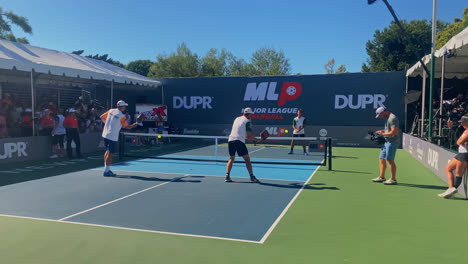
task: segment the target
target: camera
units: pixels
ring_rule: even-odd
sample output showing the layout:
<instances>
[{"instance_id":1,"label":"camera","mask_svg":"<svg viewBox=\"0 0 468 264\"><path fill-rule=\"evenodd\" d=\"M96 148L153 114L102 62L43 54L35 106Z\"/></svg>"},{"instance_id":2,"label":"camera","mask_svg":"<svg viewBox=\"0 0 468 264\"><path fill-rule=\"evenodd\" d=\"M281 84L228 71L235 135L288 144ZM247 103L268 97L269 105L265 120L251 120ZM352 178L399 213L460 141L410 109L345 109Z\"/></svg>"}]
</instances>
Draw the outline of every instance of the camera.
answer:
<instances>
[{"instance_id":1,"label":"camera","mask_svg":"<svg viewBox=\"0 0 468 264\"><path fill-rule=\"evenodd\" d=\"M370 140L374 142L375 144L379 145L383 145L385 142L385 137L377 134L373 131L372 130L368 130L368 135Z\"/></svg>"}]
</instances>

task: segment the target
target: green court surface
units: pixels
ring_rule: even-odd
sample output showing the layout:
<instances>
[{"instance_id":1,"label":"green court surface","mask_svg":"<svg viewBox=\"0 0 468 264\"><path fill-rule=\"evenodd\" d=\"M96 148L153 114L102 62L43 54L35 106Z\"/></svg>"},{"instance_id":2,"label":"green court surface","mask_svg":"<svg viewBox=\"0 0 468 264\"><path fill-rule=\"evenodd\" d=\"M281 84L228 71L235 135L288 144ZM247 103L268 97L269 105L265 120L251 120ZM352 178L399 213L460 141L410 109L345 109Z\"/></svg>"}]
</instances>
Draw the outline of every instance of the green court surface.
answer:
<instances>
[{"instance_id":1,"label":"green court surface","mask_svg":"<svg viewBox=\"0 0 468 264\"><path fill-rule=\"evenodd\" d=\"M387 186L370 181L378 175L378 149L334 148L334 172L322 167L313 177L265 242L261 244L141 232L8 217L0 216L0 258L2 263L214 263L380 263L465 263L468 259L466 244L468 237L468 201L463 199L444 200L436 196L446 189L446 184L403 150L398 150L397 159L399 186ZM79 170L100 166L103 161L97 158L79 163L65 165L61 168L26 171L19 173L1 173L0 185L42 177L61 174L71 170ZM42 166L40 161L16 168ZM2 166L2 171L14 170L16 165Z\"/></svg>"}]
</instances>

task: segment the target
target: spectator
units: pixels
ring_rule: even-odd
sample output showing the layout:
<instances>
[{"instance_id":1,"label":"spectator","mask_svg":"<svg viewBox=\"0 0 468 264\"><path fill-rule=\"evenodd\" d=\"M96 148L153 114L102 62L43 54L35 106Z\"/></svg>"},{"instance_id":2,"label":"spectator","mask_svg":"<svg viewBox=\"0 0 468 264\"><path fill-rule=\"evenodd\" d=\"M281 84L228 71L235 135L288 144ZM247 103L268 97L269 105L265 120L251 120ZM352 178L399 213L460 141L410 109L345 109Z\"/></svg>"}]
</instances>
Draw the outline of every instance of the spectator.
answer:
<instances>
[{"instance_id":1,"label":"spectator","mask_svg":"<svg viewBox=\"0 0 468 264\"><path fill-rule=\"evenodd\" d=\"M53 147L53 152L54 154L50 157L52 158L63 157L64 153L64 139L66 132L64 125L65 116L64 118L63 113L63 112L60 108L59 110L58 108L57 115L54 119L54 128L51 133L53 137L52 143Z\"/></svg>"},{"instance_id":2,"label":"spectator","mask_svg":"<svg viewBox=\"0 0 468 264\"><path fill-rule=\"evenodd\" d=\"M7 105L2 101L0 101L0 138L4 138L8 137L7 122Z\"/></svg>"},{"instance_id":3,"label":"spectator","mask_svg":"<svg viewBox=\"0 0 468 264\"><path fill-rule=\"evenodd\" d=\"M43 136L50 136L54 127L54 118L51 114L50 110L49 109L45 109L44 111L44 115L40 120L40 135Z\"/></svg>"},{"instance_id":4,"label":"spectator","mask_svg":"<svg viewBox=\"0 0 468 264\"><path fill-rule=\"evenodd\" d=\"M24 137L28 137L33 135L33 123L32 110L29 108L27 108L23 114L22 116L21 125L21 136Z\"/></svg>"},{"instance_id":5,"label":"spectator","mask_svg":"<svg viewBox=\"0 0 468 264\"><path fill-rule=\"evenodd\" d=\"M64 123L64 127L66 128L67 142L67 151L68 157L70 160L73 156L72 155L72 141L75 143L76 147L76 154L77 158L82 158L81 152L80 135L78 124L78 118L77 118L75 109L71 108L69 111L69 115L65 118Z\"/></svg>"}]
</instances>

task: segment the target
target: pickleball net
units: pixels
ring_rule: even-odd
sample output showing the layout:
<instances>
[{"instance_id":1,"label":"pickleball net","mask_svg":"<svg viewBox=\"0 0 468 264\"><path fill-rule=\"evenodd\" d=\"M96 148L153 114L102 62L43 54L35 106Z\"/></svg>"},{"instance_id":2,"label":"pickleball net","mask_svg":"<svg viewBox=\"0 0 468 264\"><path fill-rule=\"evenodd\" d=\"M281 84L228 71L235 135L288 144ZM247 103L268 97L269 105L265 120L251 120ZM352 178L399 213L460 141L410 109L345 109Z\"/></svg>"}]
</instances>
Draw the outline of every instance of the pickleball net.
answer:
<instances>
[{"instance_id":1,"label":"pickleball net","mask_svg":"<svg viewBox=\"0 0 468 264\"><path fill-rule=\"evenodd\" d=\"M229 158L228 143L228 136L220 136L185 135L165 134L138 133L121 133L119 141L119 157L122 159L127 157L131 158L148 159L193 161L208 162L227 162ZM263 141L255 143L246 141L246 143L252 164L269 164L302 165L315 165L328 166L331 171L332 153L332 139L327 137L314 137L294 138L296 145L292 154L289 154L292 137L270 137ZM235 163L245 163L242 158L236 156ZM307 155L304 155L302 142L306 142Z\"/></svg>"}]
</instances>

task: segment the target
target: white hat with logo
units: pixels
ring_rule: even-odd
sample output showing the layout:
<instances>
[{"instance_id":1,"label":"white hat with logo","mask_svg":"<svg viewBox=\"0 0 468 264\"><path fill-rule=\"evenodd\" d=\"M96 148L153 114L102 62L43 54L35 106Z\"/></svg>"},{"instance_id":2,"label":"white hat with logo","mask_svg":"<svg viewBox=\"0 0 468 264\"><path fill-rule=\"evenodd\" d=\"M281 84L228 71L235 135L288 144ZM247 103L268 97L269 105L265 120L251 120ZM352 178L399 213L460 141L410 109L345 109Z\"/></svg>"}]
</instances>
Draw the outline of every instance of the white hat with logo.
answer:
<instances>
[{"instance_id":1,"label":"white hat with logo","mask_svg":"<svg viewBox=\"0 0 468 264\"><path fill-rule=\"evenodd\" d=\"M377 108L376 113L375 111L376 115L376 118L378 118L382 112L383 113L386 109L386 108L382 106L382 107Z\"/></svg>"},{"instance_id":2,"label":"white hat with logo","mask_svg":"<svg viewBox=\"0 0 468 264\"><path fill-rule=\"evenodd\" d=\"M119 107L124 106L128 106L128 105L125 101L121 100L120 99L117 103L118 108Z\"/></svg>"},{"instance_id":3,"label":"white hat with logo","mask_svg":"<svg viewBox=\"0 0 468 264\"><path fill-rule=\"evenodd\" d=\"M74 113L77 111L73 108L70 108L69 111L69 113Z\"/></svg>"},{"instance_id":4,"label":"white hat with logo","mask_svg":"<svg viewBox=\"0 0 468 264\"><path fill-rule=\"evenodd\" d=\"M249 107L248 107L244 109L243 113L246 114L254 114L253 110Z\"/></svg>"}]
</instances>

